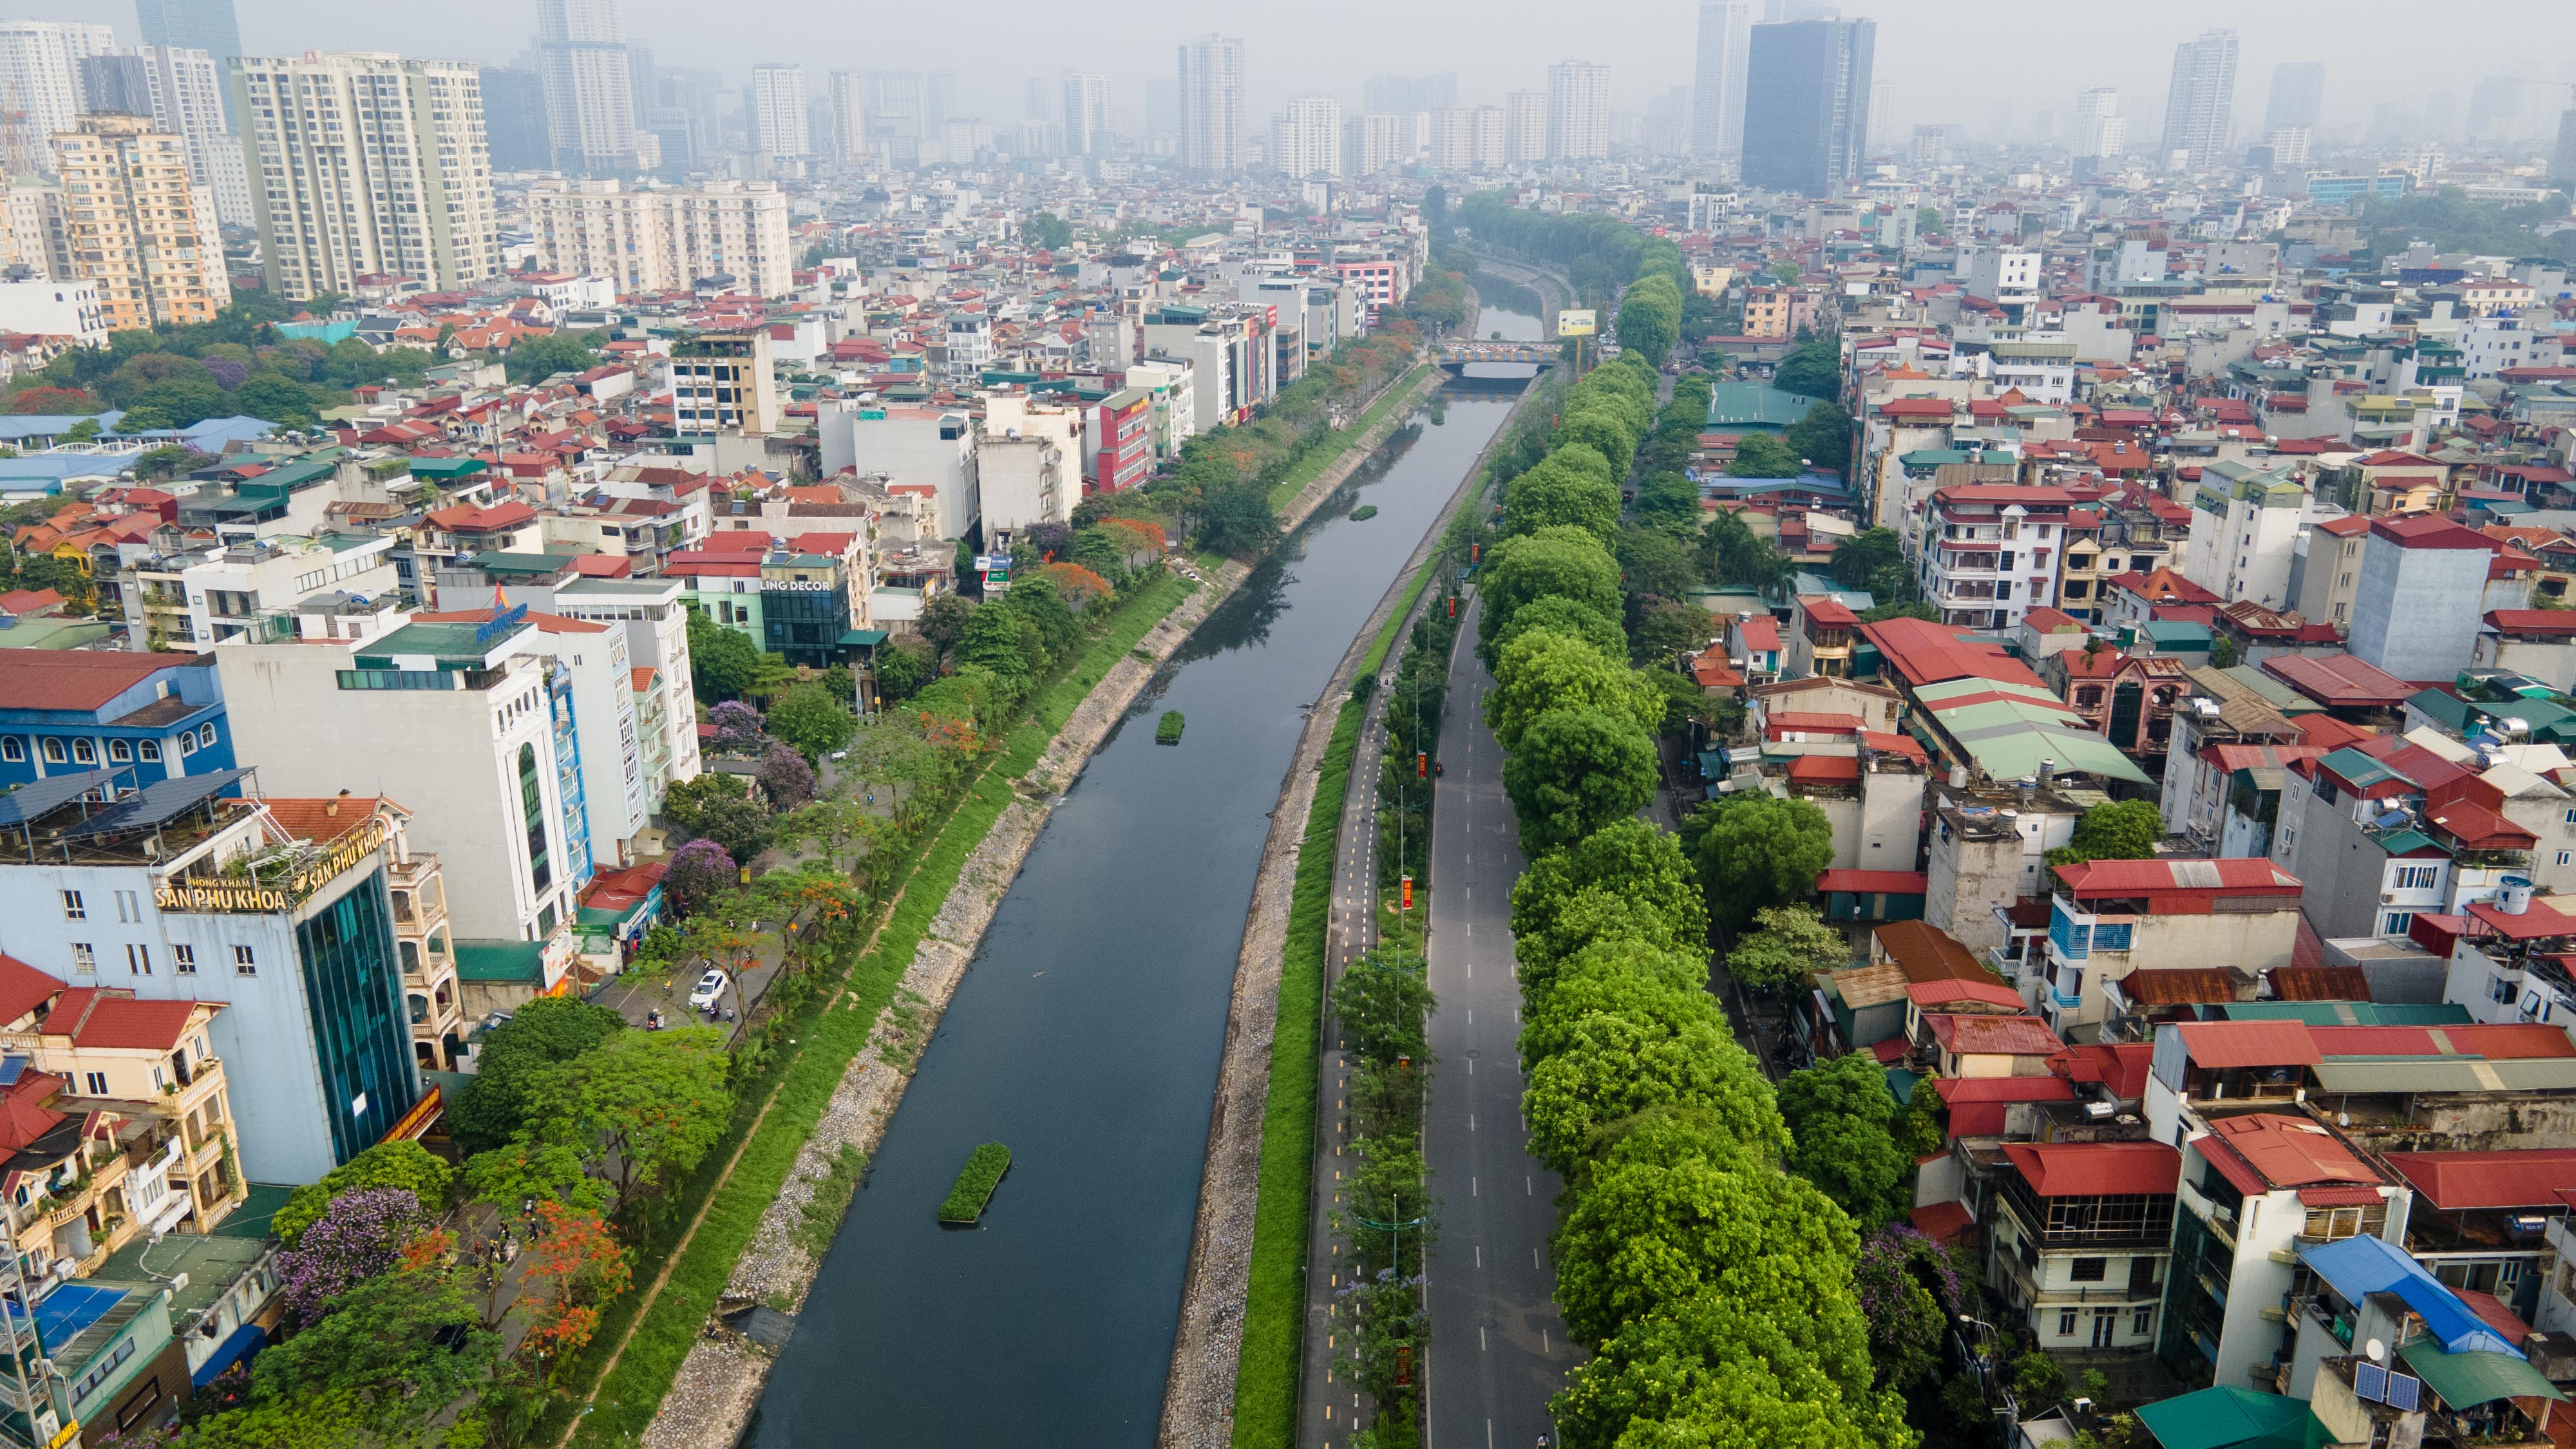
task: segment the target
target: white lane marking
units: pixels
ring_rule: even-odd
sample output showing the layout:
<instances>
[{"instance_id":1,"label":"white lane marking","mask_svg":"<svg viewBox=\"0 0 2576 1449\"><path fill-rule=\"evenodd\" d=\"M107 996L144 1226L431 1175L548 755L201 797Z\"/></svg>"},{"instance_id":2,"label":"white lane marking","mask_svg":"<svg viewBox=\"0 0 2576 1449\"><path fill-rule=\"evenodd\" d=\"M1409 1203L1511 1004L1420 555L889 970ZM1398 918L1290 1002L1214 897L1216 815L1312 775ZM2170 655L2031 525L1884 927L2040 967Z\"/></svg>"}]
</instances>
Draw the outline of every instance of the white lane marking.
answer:
<instances>
[{"instance_id":1,"label":"white lane marking","mask_svg":"<svg viewBox=\"0 0 2576 1449\"><path fill-rule=\"evenodd\" d=\"M1538 1248L1534 1246L1532 1250L1534 1268L1543 1271L1543 1264L1541 1261L1540 1252Z\"/></svg>"},{"instance_id":2,"label":"white lane marking","mask_svg":"<svg viewBox=\"0 0 2576 1449\"><path fill-rule=\"evenodd\" d=\"M1481 1270L1481 1245L1475 1245L1474 1250L1475 1259L1474 1266Z\"/></svg>"},{"instance_id":3,"label":"white lane marking","mask_svg":"<svg viewBox=\"0 0 2576 1449\"><path fill-rule=\"evenodd\" d=\"M1471 1196L1476 1196L1480 1195L1477 1178L1471 1175Z\"/></svg>"}]
</instances>

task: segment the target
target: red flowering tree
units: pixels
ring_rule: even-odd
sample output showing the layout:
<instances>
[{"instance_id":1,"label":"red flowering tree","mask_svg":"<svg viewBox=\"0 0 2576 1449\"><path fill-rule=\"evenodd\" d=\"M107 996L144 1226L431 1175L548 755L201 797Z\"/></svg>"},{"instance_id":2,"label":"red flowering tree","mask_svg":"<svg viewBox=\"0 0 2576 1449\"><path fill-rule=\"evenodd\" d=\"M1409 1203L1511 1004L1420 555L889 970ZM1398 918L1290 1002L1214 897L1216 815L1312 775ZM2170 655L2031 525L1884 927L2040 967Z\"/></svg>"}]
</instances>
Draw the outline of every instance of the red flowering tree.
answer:
<instances>
[{"instance_id":1,"label":"red flowering tree","mask_svg":"<svg viewBox=\"0 0 2576 1449\"><path fill-rule=\"evenodd\" d=\"M522 1254L520 1307L529 1325L519 1350L548 1383L589 1341L598 1327L602 1307L629 1290L632 1275L627 1255L600 1217L550 1200L539 1202L537 1231Z\"/></svg>"},{"instance_id":2,"label":"red flowering tree","mask_svg":"<svg viewBox=\"0 0 2576 1449\"><path fill-rule=\"evenodd\" d=\"M82 389L61 387L48 384L27 389L10 399L9 412L19 415L46 414L94 414L103 410L103 404L94 395Z\"/></svg>"}]
</instances>

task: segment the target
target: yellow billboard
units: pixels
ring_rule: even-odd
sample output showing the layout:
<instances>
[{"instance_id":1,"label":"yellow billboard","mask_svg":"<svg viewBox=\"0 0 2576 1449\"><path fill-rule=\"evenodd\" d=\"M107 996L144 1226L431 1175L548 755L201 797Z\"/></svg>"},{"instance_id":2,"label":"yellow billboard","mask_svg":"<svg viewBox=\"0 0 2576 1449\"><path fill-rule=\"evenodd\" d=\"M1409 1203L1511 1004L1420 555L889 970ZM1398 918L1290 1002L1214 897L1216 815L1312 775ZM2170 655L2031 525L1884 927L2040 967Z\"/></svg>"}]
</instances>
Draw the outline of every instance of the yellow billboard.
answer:
<instances>
[{"instance_id":1,"label":"yellow billboard","mask_svg":"<svg viewBox=\"0 0 2576 1449\"><path fill-rule=\"evenodd\" d=\"M1561 338L1596 335L1597 327L1596 311L1588 309L1559 310L1557 335Z\"/></svg>"}]
</instances>

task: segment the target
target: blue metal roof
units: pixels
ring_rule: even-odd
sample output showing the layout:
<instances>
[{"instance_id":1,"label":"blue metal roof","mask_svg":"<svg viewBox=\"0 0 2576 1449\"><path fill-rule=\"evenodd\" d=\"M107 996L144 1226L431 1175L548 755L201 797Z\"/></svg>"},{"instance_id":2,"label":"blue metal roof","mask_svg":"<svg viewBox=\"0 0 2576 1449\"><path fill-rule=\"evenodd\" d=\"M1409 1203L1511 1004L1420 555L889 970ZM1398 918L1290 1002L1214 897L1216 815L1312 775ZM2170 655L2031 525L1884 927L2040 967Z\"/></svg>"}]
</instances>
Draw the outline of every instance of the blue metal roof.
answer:
<instances>
[{"instance_id":1,"label":"blue metal roof","mask_svg":"<svg viewBox=\"0 0 2576 1449\"><path fill-rule=\"evenodd\" d=\"M235 1363L253 1357L266 1343L266 1331L255 1324L244 1324L226 1338L207 1362L192 1373L192 1386L201 1390Z\"/></svg>"},{"instance_id":2,"label":"blue metal roof","mask_svg":"<svg viewBox=\"0 0 2576 1449\"><path fill-rule=\"evenodd\" d=\"M2359 1304L2372 1292L2394 1292L2425 1321L2429 1332L2450 1352L2479 1351L2506 1353L2522 1359L2522 1351L2485 1324L2467 1305L2402 1250L2375 1236L2362 1235L2297 1249L2299 1258L2348 1302Z\"/></svg>"}]
</instances>

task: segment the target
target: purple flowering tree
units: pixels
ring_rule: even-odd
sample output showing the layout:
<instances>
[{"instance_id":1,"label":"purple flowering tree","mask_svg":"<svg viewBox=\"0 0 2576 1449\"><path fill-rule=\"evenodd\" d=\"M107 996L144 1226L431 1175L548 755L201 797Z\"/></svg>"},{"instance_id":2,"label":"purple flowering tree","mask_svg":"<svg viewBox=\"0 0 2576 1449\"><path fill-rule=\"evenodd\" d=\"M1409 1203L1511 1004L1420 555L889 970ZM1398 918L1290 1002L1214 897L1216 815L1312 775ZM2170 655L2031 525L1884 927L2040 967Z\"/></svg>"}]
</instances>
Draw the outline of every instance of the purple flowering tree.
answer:
<instances>
[{"instance_id":1,"label":"purple flowering tree","mask_svg":"<svg viewBox=\"0 0 2576 1449\"><path fill-rule=\"evenodd\" d=\"M333 1199L323 1216L305 1230L297 1248L279 1253L280 1296L289 1316L308 1326L328 1314L330 1300L359 1283L395 1266L405 1245L428 1224L417 1195L406 1188L382 1188L348 1191Z\"/></svg>"},{"instance_id":2,"label":"purple flowering tree","mask_svg":"<svg viewBox=\"0 0 2576 1449\"><path fill-rule=\"evenodd\" d=\"M246 364L233 359L217 357L201 360L205 369L221 387L228 391L237 390L247 378L248 368Z\"/></svg>"},{"instance_id":3,"label":"purple flowering tree","mask_svg":"<svg viewBox=\"0 0 2576 1449\"><path fill-rule=\"evenodd\" d=\"M817 793L816 774L801 752L789 744L777 741L768 748L759 766L758 779L768 797L772 810L783 811L792 810L811 802Z\"/></svg>"},{"instance_id":4,"label":"purple flowering tree","mask_svg":"<svg viewBox=\"0 0 2576 1449\"><path fill-rule=\"evenodd\" d=\"M1962 1310L1963 1287L1950 1253L1933 1239L1912 1227L1892 1223L1865 1240L1853 1267L1853 1281L1863 1315L1868 1322L1871 1354L1884 1386L1905 1393L1929 1378L1939 1367L1943 1326Z\"/></svg>"},{"instance_id":5,"label":"purple flowering tree","mask_svg":"<svg viewBox=\"0 0 2576 1449\"><path fill-rule=\"evenodd\" d=\"M664 882L666 896L680 916L695 915L714 896L739 884L738 863L713 839L701 838L689 841L671 856Z\"/></svg>"},{"instance_id":6,"label":"purple flowering tree","mask_svg":"<svg viewBox=\"0 0 2576 1449\"><path fill-rule=\"evenodd\" d=\"M757 749L764 733L764 723L758 711L743 702L728 700L718 704L709 711L708 722L715 728L714 749L724 753L748 754Z\"/></svg>"}]
</instances>

